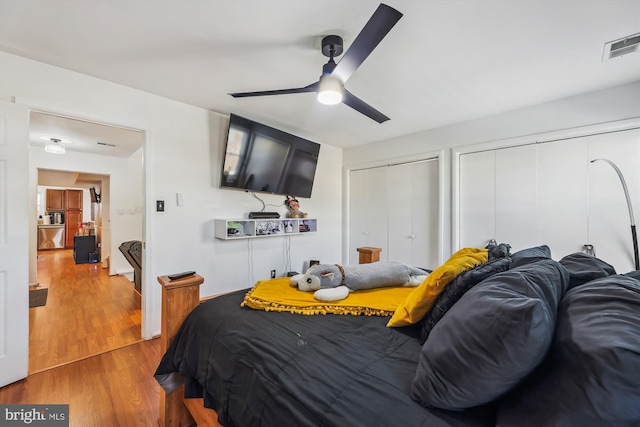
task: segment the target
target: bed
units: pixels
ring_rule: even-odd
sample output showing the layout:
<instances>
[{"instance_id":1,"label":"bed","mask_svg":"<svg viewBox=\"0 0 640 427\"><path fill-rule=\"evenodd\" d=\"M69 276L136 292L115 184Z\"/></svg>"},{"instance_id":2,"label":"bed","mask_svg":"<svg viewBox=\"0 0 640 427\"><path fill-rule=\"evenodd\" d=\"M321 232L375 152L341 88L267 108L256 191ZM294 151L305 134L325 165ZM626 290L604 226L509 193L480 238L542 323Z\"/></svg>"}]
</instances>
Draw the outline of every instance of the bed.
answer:
<instances>
[{"instance_id":1,"label":"bed","mask_svg":"<svg viewBox=\"0 0 640 427\"><path fill-rule=\"evenodd\" d=\"M388 328L395 316L378 315L294 314L285 310L248 308L246 303L250 290L237 291L199 303L197 292L200 277L174 282L163 279L163 320L170 311L181 311L172 319L173 326L163 323L164 355L155 374L162 387L161 425L265 426L521 426L525 425L640 426L640 283L635 272L619 276L607 262L578 252L555 262L546 245L511 254L500 248L483 261L461 267L446 282L420 321ZM169 295L173 291L192 293L187 298ZM438 276L451 259L428 277Z\"/></svg>"}]
</instances>

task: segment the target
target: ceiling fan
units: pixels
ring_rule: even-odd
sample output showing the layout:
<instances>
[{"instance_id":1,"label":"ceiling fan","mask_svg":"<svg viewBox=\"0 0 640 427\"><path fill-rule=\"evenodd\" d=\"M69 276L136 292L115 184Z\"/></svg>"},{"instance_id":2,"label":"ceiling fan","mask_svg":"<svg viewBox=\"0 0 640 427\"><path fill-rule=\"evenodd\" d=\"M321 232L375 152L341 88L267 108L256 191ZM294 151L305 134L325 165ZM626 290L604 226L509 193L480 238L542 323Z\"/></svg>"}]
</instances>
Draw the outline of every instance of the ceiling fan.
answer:
<instances>
[{"instance_id":1,"label":"ceiling fan","mask_svg":"<svg viewBox=\"0 0 640 427\"><path fill-rule=\"evenodd\" d=\"M343 42L341 36L331 35L322 38L322 53L330 59L323 67L322 75L318 81L303 87L275 90L250 92L230 93L234 98L291 94L311 92L317 92L318 102L331 105L341 102L381 124L389 119L389 118L354 95L344 88L345 83L372 52L403 15L400 12L384 4L380 4L378 8L358 35L337 65L333 58L342 54L343 50Z\"/></svg>"}]
</instances>

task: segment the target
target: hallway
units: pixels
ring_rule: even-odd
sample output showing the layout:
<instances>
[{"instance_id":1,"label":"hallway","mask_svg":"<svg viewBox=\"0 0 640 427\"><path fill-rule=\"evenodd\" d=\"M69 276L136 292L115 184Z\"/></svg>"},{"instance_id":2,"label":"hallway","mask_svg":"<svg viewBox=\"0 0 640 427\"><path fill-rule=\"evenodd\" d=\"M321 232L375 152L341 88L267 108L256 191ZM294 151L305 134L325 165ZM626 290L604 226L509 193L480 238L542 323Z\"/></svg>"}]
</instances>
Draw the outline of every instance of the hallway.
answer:
<instances>
[{"instance_id":1,"label":"hallway","mask_svg":"<svg viewBox=\"0 0 640 427\"><path fill-rule=\"evenodd\" d=\"M122 276L108 276L108 269L101 268L101 264L82 264L76 265L73 259L73 250L38 251L37 280L40 288L49 288L46 306L29 308L29 375L57 366L103 353L141 341L141 296L134 289L133 283Z\"/></svg>"}]
</instances>

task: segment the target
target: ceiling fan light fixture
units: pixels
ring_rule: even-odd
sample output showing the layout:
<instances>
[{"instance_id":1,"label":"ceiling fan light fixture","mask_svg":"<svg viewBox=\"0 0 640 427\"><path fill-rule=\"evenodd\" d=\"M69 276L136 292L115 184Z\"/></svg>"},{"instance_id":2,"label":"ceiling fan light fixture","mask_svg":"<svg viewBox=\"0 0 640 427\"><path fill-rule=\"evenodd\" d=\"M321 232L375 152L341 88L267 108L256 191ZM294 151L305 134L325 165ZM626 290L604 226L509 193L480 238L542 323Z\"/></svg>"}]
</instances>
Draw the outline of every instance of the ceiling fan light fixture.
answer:
<instances>
[{"instance_id":1,"label":"ceiling fan light fixture","mask_svg":"<svg viewBox=\"0 0 640 427\"><path fill-rule=\"evenodd\" d=\"M317 98L320 103L327 105L334 105L342 102L344 91L343 83L336 77L330 74L326 74L320 77L317 94Z\"/></svg>"},{"instance_id":2,"label":"ceiling fan light fixture","mask_svg":"<svg viewBox=\"0 0 640 427\"><path fill-rule=\"evenodd\" d=\"M60 139L54 138L50 138L45 144L45 152L55 154L64 154L66 150Z\"/></svg>"}]
</instances>

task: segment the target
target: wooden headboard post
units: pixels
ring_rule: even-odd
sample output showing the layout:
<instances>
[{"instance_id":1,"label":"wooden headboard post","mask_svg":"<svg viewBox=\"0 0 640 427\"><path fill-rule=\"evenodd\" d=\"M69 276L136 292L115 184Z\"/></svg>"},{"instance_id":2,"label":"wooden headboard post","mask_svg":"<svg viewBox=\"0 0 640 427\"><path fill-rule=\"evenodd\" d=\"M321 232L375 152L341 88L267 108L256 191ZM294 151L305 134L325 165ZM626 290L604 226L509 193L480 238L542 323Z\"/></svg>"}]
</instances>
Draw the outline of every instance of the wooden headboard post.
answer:
<instances>
[{"instance_id":1,"label":"wooden headboard post","mask_svg":"<svg viewBox=\"0 0 640 427\"><path fill-rule=\"evenodd\" d=\"M158 281L162 287L161 342L161 353L164 354L188 314L200 304L199 287L204 281L203 277L196 275L172 281L166 276L159 276ZM179 388L168 395L161 387L160 396L160 405L159 422L160 426L173 426L180 427L197 425L183 401L183 387Z\"/></svg>"}]
</instances>

